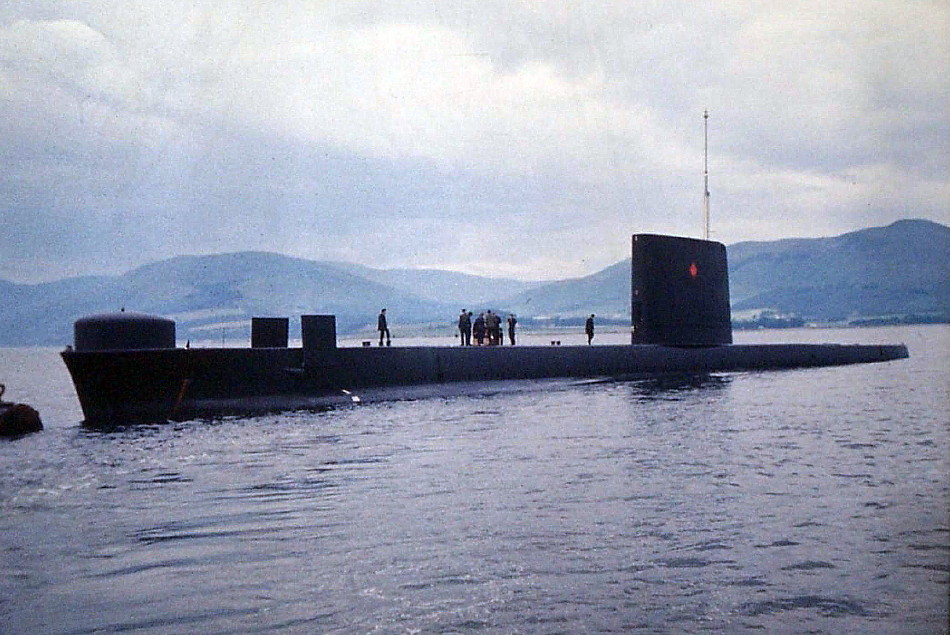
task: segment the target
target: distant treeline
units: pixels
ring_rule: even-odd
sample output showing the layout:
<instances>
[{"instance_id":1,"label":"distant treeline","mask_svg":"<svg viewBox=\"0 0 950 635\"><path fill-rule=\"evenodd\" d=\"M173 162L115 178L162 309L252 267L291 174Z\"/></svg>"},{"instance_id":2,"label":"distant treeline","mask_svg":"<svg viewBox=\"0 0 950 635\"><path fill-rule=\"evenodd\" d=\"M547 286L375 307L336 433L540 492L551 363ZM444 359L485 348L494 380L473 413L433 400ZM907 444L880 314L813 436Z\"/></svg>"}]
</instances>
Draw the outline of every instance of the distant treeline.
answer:
<instances>
[{"instance_id":1,"label":"distant treeline","mask_svg":"<svg viewBox=\"0 0 950 635\"><path fill-rule=\"evenodd\" d=\"M731 321L733 328L737 330L746 330L767 328L769 329L796 328L804 326L806 322L803 318L796 316L780 316L764 314L755 318Z\"/></svg>"},{"instance_id":2,"label":"distant treeline","mask_svg":"<svg viewBox=\"0 0 950 635\"><path fill-rule=\"evenodd\" d=\"M530 317L522 318L518 317L518 326L526 329L559 328L572 328L576 327L583 328L586 322L587 316L568 317L546 317L536 318ZM595 325L603 326L610 325L615 325L630 326L630 317L605 317L595 316Z\"/></svg>"},{"instance_id":3,"label":"distant treeline","mask_svg":"<svg viewBox=\"0 0 950 635\"><path fill-rule=\"evenodd\" d=\"M848 326L878 326L897 325L920 324L941 324L950 323L950 314L919 315L915 314L910 314L902 316L895 316L868 318L853 319L848 321Z\"/></svg>"},{"instance_id":4,"label":"distant treeline","mask_svg":"<svg viewBox=\"0 0 950 635\"><path fill-rule=\"evenodd\" d=\"M838 324L844 326L857 327L920 324L935 324L950 323L950 314L909 314L898 316L888 316L834 320L821 323L833 325ZM811 323L798 316L779 316L768 314L764 314L755 318L736 320L732 321L733 329L738 330L798 328Z\"/></svg>"}]
</instances>

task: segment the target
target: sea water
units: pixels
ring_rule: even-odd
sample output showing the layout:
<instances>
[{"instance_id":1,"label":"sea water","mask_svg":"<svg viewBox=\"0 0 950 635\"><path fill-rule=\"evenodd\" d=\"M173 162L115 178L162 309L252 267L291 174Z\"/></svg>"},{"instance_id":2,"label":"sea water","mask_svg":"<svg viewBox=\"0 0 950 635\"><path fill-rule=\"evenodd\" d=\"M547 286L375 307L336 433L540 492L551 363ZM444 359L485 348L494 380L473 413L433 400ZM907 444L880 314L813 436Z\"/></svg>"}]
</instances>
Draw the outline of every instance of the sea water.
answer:
<instances>
[{"instance_id":1,"label":"sea water","mask_svg":"<svg viewBox=\"0 0 950 635\"><path fill-rule=\"evenodd\" d=\"M0 443L0 632L8 634L151 633L942 633L947 627L950 478L950 327L910 326L878 329L737 332L737 341L906 342L912 358L883 364L618 382L527 382L499 391L490 383L474 394L366 404L331 410L91 431L80 426L81 413L64 367L52 349L0 349L0 381L8 385L7 397L39 408L46 430ZM565 345L583 341L571 334L560 337ZM595 344L624 338L598 334Z\"/></svg>"}]
</instances>

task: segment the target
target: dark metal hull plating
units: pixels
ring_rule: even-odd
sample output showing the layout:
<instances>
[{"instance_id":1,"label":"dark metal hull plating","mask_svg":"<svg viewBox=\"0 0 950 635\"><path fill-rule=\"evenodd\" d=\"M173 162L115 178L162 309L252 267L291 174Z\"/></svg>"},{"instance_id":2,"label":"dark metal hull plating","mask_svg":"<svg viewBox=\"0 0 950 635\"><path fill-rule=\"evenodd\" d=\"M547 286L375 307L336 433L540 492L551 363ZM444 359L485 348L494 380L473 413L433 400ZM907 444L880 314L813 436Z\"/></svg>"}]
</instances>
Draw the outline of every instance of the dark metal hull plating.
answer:
<instances>
[{"instance_id":1,"label":"dark metal hull plating","mask_svg":"<svg viewBox=\"0 0 950 635\"><path fill-rule=\"evenodd\" d=\"M102 426L330 406L350 402L357 391L367 388L431 385L448 383L553 378L618 378L670 373L701 373L799 368L889 361L908 357L907 347L900 345L777 344L773 345L733 345L710 347L676 347L653 345L477 348L422 347L302 349L298 348L250 349L170 349L115 351L65 352L61 353L73 380L87 425Z\"/></svg>"}]
</instances>

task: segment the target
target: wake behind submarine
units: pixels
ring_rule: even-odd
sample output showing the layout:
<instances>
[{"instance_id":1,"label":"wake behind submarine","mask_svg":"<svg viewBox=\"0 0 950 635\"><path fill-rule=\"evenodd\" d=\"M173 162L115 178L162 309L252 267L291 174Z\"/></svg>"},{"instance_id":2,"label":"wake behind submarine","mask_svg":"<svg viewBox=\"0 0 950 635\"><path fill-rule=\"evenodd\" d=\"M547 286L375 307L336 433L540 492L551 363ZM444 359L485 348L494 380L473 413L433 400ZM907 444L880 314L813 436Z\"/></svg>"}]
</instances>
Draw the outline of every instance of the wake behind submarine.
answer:
<instances>
[{"instance_id":1,"label":"wake behind submarine","mask_svg":"<svg viewBox=\"0 0 950 635\"><path fill-rule=\"evenodd\" d=\"M338 347L334 315L301 315L301 348L288 347L288 318L252 318L251 348L176 348L175 322L161 317L127 312L84 317L74 323L74 347L60 353L72 377L86 425L94 427L331 406L356 400L354 390L384 388L394 398L413 387L428 387L427 395L449 389L449 383L558 378L629 378L671 373L699 373L800 368L890 361L909 357L904 344L876 345L805 344L733 345L726 248L716 241L650 234L635 234L632 238L631 298L631 343L627 345L590 346L446 347Z\"/></svg>"}]
</instances>

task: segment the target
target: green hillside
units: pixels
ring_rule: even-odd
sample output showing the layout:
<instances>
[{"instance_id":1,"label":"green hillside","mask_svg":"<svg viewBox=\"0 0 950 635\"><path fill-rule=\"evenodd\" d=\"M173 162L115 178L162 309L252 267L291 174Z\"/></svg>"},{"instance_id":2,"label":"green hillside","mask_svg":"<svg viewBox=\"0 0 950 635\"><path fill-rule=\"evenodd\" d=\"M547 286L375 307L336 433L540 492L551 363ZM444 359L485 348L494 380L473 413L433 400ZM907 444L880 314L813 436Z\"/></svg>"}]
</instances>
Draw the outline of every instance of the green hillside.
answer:
<instances>
[{"instance_id":1,"label":"green hillside","mask_svg":"<svg viewBox=\"0 0 950 635\"><path fill-rule=\"evenodd\" d=\"M862 230L831 238L755 243L740 243L729 247L731 296L734 311L765 309L794 314L813 320L840 320L858 317L909 314L948 315L950 308L950 228L930 221L904 220L885 227Z\"/></svg>"}]
</instances>

